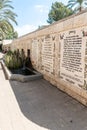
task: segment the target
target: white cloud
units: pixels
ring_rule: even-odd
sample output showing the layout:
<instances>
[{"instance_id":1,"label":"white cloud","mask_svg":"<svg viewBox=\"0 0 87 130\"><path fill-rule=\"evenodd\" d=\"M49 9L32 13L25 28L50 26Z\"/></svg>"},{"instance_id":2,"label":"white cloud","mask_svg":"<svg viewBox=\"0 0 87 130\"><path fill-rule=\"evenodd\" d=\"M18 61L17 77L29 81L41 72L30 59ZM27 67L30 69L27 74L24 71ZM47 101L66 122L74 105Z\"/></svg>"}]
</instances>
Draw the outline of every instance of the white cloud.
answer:
<instances>
[{"instance_id":1,"label":"white cloud","mask_svg":"<svg viewBox=\"0 0 87 130\"><path fill-rule=\"evenodd\" d=\"M35 5L36 10L37 10L42 13L44 13L42 12L48 13L49 10L47 6L43 5Z\"/></svg>"},{"instance_id":2,"label":"white cloud","mask_svg":"<svg viewBox=\"0 0 87 130\"><path fill-rule=\"evenodd\" d=\"M29 24L25 25L24 25L20 27L16 27L15 30L16 31L18 32L18 36L21 36L33 31L37 29L37 27L33 25L27 25Z\"/></svg>"}]
</instances>

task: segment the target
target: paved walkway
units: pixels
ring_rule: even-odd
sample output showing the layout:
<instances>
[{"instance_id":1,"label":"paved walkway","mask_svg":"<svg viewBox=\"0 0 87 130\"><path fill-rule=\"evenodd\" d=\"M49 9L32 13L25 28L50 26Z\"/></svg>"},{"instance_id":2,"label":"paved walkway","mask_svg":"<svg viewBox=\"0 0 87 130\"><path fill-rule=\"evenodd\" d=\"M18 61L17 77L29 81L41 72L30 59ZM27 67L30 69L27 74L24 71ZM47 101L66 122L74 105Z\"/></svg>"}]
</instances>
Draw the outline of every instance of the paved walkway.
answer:
<instances>
[{"instance_id":1,"label":"paved walkway","mask_svg":"<svg viewBox=\"0 0 87 130\"><path fill-rule=\"evenodd\" d=\"M0 64L0 130L87 130L87 108L81 104L77 101L70 97L66 94L60 91L60 90L53 86L43 79L29 82L25 83L23 83L15 81L10 81L6 80L2 69Z\"/></svg>"}]
</instances>

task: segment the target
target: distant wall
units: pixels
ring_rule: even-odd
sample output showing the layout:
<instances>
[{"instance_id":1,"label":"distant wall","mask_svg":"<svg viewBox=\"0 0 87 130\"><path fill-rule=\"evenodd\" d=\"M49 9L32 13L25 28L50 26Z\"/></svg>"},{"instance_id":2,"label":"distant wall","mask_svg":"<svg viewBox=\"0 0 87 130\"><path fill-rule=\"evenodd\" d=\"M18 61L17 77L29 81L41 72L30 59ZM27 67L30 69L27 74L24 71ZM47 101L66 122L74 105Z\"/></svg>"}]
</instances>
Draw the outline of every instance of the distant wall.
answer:
<instances>
[{"instance_id":1,"label":"distant wall","mask_svg":"<svg viewBox=\"0 0 87 130\"><path fill-rule=\"evenodd\" d=\"M30 49L31 55L32 65L33 63L34 68L43 74L45 79L49 81L51 83L78 100L84 104L87 105L87 11L85 11L78 14L74 15L62 20L42 29L28 34L13 41L14 42L10 45L12 49L12 50L17 49L22 50L20 49L24 49L27 56L27 50Z\"/></svg>"},{"instance_id":2,"label":"distant wall","mask_svg":"<svg viewBox=\"0 0 87 130\"><path fill-rule=\"evenodd\" d=\"M2 49L5 50L9 50L12 42L14 40L3 40L2 43L3 44Z\"/></svg>"}]
</instances>

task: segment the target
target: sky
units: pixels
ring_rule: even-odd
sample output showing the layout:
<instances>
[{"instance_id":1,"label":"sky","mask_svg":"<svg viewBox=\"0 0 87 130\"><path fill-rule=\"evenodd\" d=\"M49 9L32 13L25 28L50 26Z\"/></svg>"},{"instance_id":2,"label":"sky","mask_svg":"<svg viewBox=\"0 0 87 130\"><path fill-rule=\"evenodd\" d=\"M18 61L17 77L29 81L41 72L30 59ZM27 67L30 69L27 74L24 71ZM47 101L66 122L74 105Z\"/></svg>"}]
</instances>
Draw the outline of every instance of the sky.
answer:
<instances>
[{"instance_id":1,"label":"sky","mask_svg":"<svg viewBox=\"0 0 87 130\"><path fill-rule=\"evenodd\" d=\"M35 30L39 27L37 26L45 25L49 24L47 22L49 10L51 9L52 2L53 4L55 1L64 3L66 5L68 1L69 0L12 0L12 5L14 8L13 12L14 11L18 16L16 19L16 20L18 24L17 26L15 25L13 25L15 29L16 32L17 30L18 34L19 37Z\"/></svg>"}]
</instances>

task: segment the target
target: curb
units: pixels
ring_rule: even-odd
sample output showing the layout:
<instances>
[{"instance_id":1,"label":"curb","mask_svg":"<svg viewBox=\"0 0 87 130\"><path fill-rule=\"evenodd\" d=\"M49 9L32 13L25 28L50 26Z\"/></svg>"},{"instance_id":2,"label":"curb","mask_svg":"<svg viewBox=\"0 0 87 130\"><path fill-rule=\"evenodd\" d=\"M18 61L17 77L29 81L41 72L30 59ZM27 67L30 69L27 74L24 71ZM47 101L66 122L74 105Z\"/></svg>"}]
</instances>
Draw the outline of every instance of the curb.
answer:
<instances>
[{"instance_id":1,"label":"curb","mask_svg":"<svg viewBox=\"0 0 87 130\"><path fill-rule=\"evenodd\" d=\"M23 82L27 82L33 80L42 79L43 77L44 76L40 73L36 71L32 71L36 74L35 75L23 76L25 75L17 74L12 74L8 69L3 61L3 60L0 61L2 66L2 67L5 74L6 79L10 80L14 80Z\"/></svg>"}]
</instances>

